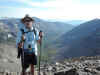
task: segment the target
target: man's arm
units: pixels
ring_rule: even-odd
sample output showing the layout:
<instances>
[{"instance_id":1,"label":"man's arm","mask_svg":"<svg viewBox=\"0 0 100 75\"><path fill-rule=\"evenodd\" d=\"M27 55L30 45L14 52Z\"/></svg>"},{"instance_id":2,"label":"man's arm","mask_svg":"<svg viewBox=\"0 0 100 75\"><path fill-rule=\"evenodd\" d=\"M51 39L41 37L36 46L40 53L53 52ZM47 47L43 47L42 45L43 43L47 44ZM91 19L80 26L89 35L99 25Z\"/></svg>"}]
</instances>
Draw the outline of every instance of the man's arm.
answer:
<instances>
[{"instance_id":1,"label":"man's arm","mask_svg":"<svg viewBox=\"0 0 100 75\"><path fill-rule=\"evenodd\" d=\"M20 43L22 34L20 30L18 31L20 32L17 32L16 44L17 49Z\"/></svg>"},{"instance_id":2,"label":"man's arm","mask_svg":"<svg viewBox=\"0 0 100 75\"><path fill-rule=\"evenodd\" d=\"M19 31L17 34L16 45L18 52L17 58L20 58L20 56L22 53L22 40L21 42L22 38L22 34L20 30Z\"/></svg>"},{"instance_id":3,"label":"man's arm","mask_svg":"<svg viewBox=\"0 0 100 75\"><path fill-rule=\"evenodd\" d=\"M20 29L17 35L16 44L17 47L22 48L22 45L25 40L25 35L23 34L22 33Z\"/></svg>"}]
</instances>

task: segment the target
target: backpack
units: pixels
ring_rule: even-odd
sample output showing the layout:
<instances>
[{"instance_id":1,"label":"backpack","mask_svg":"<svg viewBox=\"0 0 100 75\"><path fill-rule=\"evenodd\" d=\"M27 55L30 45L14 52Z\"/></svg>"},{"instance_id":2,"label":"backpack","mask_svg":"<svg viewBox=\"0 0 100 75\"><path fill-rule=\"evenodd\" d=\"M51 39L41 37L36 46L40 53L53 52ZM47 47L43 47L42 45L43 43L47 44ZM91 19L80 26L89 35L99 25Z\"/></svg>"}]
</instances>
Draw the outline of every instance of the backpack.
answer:
<instances>
[{"instance_id":1,"label":"backpack","mask_svg":"<svg viewBox=\"0 0 100 75\"><path fill-rule=\"evenodd\" d=\"M36 36L36 32L37 34L35 27L34 29L30 31L24 32L24 29L20 28L22 29L20 29L23 35L24 34L30 32L34 32L35 37ZM37 48L35 54L37 55Z\"/></svg>"}]
</instances>

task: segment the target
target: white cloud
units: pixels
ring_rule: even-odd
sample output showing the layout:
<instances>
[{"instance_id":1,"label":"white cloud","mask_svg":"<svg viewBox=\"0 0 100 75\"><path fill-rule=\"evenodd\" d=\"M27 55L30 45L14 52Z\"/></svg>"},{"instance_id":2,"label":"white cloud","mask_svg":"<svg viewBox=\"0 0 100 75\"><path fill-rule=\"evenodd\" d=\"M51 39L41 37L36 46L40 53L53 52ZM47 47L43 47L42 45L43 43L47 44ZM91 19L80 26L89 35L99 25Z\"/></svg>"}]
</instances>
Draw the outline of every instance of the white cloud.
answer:
<instances>
[{"instance_id":1,"label":"white cloud","mask_svg":"<svg viewBox=\"0 0 100 75\"><path fill-rule=\"evenodd\" d=\"M99 11L100 5L98 4L92 4L94 3L90 4L83 4L79 2L78 2L75 0L49 0L46 2L34 2L31 0L8 0L11 1L15 1L25 3L33 7L34 8L23 8L20 10L21 14L20 16L24 14L21 13L27 14L28 12L31 16L35 16L46 19L88 19L99 18L100 16L100 9ZM35 8L34 7L40 8L40 10ZM44 8L47 8L47 10L44 10Z\"/></svg>"},{"instance_id":2,"label":"white cloud","mask_svg":"<svg viewBox=\"0 0 100 75\"><path fill-rule=\"evenodd\" d=\"M49 0L46 2L35 2L29 1L25 1L26 3L32 6L43 7L47 7L45 8L50 7L55 7L53 8L58 7L62 7L66 5L67 5L67 6L72 4L73 1L71 0Z\"/></svg>"},{"instance_id":3,"label":"white cloud","mask_svg":"<svg viewBox=\"0 0 100 75\"><path fill-rule=\"evenodd\" d=\"M33 2L29 1L26 3L34 7L35 6L42 8L48 8L48 10L45 10L35 13L35 15L40 17L43 18L59 19L88 19L99 18L100 16L100 9L99 11L100 5L96 4L83 4L79 2L77 2L79 3L75 2L75 0L52 0L50 1L41 3L39 2Z\"/></svg>"}]
</instances>

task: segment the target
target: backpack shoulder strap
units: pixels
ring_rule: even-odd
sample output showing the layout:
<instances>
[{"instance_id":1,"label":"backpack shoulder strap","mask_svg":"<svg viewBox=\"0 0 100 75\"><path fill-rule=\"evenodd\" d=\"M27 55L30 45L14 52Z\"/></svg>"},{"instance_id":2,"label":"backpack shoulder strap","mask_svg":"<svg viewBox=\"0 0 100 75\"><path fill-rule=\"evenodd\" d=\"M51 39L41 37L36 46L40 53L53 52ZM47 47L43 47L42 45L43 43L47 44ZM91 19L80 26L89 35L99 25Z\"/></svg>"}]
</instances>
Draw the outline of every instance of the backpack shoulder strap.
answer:
<instances>
[{"instance_id":1,"label":"backpack shoulder strap","mask_svg":"<svg viewBox=\"0 0 100 75\"><path fill-rule=\"evenodd\" d=\"M25 34L24 29L20 29L20 31L23 33L21 34Z\"/></svg>"},{"instance_id":2,"label":"backpack shoulder strap","mask_svg":"<svg viewBox=\"0 0 100 75\"><path fill-rule=\"evenodd\" d=\"M35 27L32 31L33 31L35 35L36 37L36 32Z\"/></svg>"}]
</instances>

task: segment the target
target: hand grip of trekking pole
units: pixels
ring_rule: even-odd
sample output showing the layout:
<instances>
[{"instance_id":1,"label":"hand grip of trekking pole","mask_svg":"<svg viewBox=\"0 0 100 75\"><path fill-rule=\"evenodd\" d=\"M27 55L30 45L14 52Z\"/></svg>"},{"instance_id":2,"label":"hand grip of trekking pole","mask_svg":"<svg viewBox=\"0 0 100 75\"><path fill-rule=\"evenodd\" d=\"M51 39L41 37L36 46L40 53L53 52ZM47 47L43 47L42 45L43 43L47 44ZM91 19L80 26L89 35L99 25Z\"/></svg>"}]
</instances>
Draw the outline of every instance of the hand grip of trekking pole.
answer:
<instances>
[{"instance_id":1,"label":"hand grip of trekking pole","mask_svg":"<svg viewBox=\"0 0 100 75\"><path fill-rule=\"evenodd\" d=\"M44 37L43 36L43 31L41 29L39 33L40 38Z\"/></svg>"},{"instance_id":2,"label":"hand grip of trekking pole","mask_svg":"<svg viewBox=\"0 0 100 75\"><path fill-rule=\"evenodd\" d=\"M40 39L39 42L41 46L43 36L43 32L40 30L39 35Z\"/></svg>"}]
</instances>

